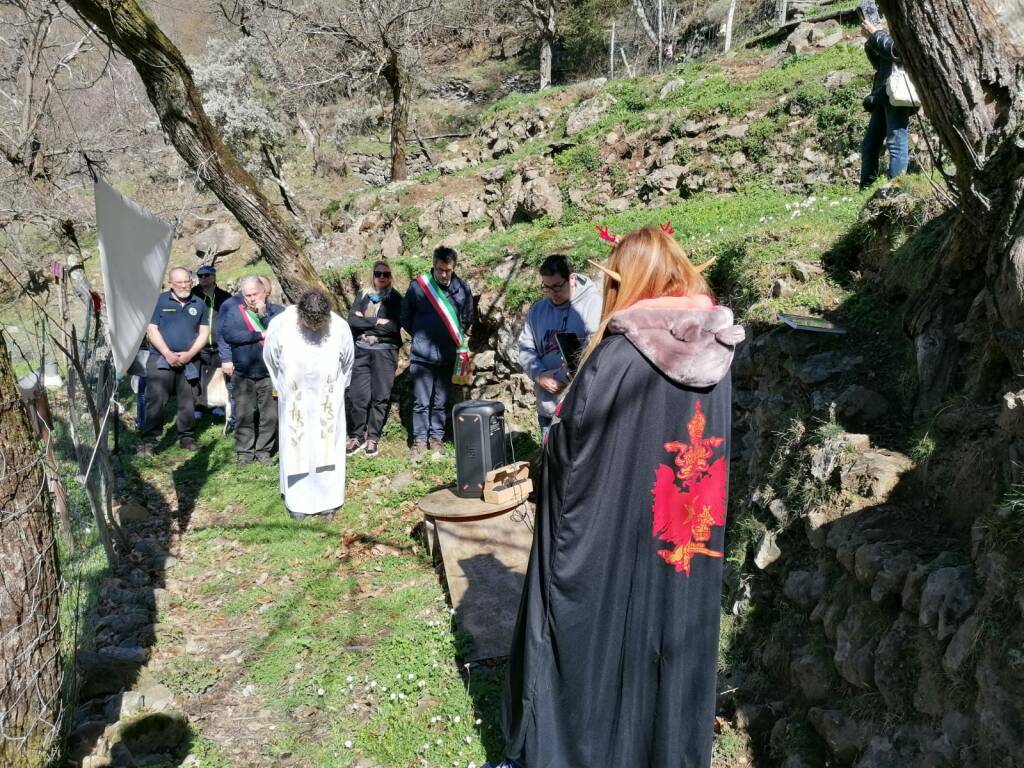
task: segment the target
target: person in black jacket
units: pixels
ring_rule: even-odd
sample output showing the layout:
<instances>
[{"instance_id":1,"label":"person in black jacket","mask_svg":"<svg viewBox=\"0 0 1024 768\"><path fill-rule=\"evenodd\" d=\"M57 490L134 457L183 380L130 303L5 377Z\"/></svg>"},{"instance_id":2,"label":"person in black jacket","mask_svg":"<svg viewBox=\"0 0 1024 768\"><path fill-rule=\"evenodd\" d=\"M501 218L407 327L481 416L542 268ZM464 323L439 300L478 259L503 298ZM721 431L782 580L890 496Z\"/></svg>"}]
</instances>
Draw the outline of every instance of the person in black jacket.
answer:
<instances>
[{"instance_id":1,"label":"person in black jacket","mask_svg":"<svg viewBox=\"0 0 1024 768\"><path fill-rule=\"evenodd\" d=\"M412 336L409 369L413 390L413 438L410 455L416 459L427 450L440 451L446 422L446 406L449 399L455 360L460 347L454 338L467 339L474 316L474 305L472 292L468 284L455 275L457 255L453 249L442 246L434 249L432 270L412 281L405 295L402 307L401 326Z\"/></svg>"},{"instance_id":2,"label":"person in black jacket","mask_svg":"<svg viewBox=\"0 0 1024 768\"><path fill-rule=\"evenodd\" d=\"M864 189L870 186L878 176L879 156L883 148L887 147L889 157L888 178L896 178L907 171L909 156L909 120L917 109L913 107L895 107L890 104L886 89L887 82L895 65L899 64L900 58L893 39L883 26L874 0L864 0L859 8L862 19L862 32L866 37L865 52L875 71L871 92L864 100L863 104L870 117L862 145L862 162L859 188Z\"/></svg>"},{"instance_id":3,"label":"person in black jacket","mask_svg":"<svg viewBox=\"0 0 1024 768\"><path fill-rule=\"evenodd\" d=\"M263 359L263 348L267 328L272 319L283 311L283 307L267 302L267 291L259 277L249 276L241 281L242 302L225 302L217 324L224 341L230 346L236 426L235 431L236 460L239 465L246 465L255 460L268 465L274 463L273 455L277 442L278 409L268 371Z\"/></svg>"},{"instance_id":4,"label":"person in black jacket","mask_svg":"<svg viewBox=\"0 0 1024 768\"><path fill-rule=\"evenodd\" d=\"M354 341L355 355L350 384L346 392L348 435L346 454L351 455L361 450L368 456L378 456L381 430L386 419L402 341L399 322L402 308L402 296L392 288L393 276L389 262L381 260L373 265L372 290L364 291L351 308L348 318Z\"/></svg>"},{"instance_id":5,"label":"person in black jacket","mask_svg":"<svg viewBox=\"0 0 1024 768\"><path fill-rule=\"evenodd\" d=\"M191 293L205 303L210 332L208 340L198 357L201 380L199 396L197 405L206 407L206 390L213 374L222 363L216 338L216 320L224 302L232 298L231 294L217 285L216 269L211 265L202 265L197 270L196 275L198 282ZM211 411L216 416L224 415L221 409L216 408Z\"/></svg>"}]
</instances>

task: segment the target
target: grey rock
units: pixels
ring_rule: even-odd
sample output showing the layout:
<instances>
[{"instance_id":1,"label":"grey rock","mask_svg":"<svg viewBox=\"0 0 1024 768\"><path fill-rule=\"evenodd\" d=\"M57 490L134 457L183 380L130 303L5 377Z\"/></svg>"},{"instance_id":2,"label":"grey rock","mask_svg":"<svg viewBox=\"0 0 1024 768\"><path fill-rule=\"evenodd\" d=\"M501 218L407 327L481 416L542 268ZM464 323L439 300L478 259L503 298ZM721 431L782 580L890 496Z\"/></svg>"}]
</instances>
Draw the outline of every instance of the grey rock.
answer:
<instances>
[{"instance_id":1,"label":"grey rock","mask_svg":"<svg viewBox=\"0 0 1024 768\"><path fill-rule=\"evenodd\" d=\"M940 641L951 636L962 621L975 608L976 602L971 569L967 566L941 568L933 572L928 578L921 596L919 615L920 624L934 629Z\"/></svg>"},{"instance_id":2,"label":"grey rock","mask_svg":"<svg viewBox=\"0 0 1024 768\"><path fill-rule=\"evenodd\" d=\"M675 188L680 176L687 170L684 166L673 164L669 164L650 173L646 176L644 182L646 187L650 190L655 191L669 191Z\"/></svg>"},{"instance_id":3,"label":"grey rock","mask_svg":"<svg viewBox=\"0 0 1024 768\"><path fill-rule=\"evenodd\" d=\"M958 673L979 642L980 619L976 613L961 624L950 641L943 656L942 664L944 669L951 674Z\"/></svg>"},{"instance_id":4,"label":"grey rock","mask_svg":"<svg viewBox=\"0 0 1024 768\"><path fill-rule=\"evenodd\" d=\"M741 123L729 126L722 129L719 135L722 137L726 137L736 139L741 139L745 137L749 129L749 125L745 123Z\"/></svg>"},{"instance_id":5,"label":"grey rock","mask_svg":"<svg viewBox=\"0 0 1024 768\"><path fill-rule=\"evenodd\" d=\"M828 749L841 763L851 764L865 745L866 738L865 729L857 722L840 710L833 710L814 707L807 712L808 721L825 742Z\"/></svg>"},{"instance_id":6,"label":"grey rock","mask_svg":"<svg viewBox=\"0 0 1024 768\"><path fill-rule=\"evenodd\" d=\"M663 85L659 92L659 99L664 100L668 98L673 94L683 88L686 84L685 80L681 78L676 78L668 81Z\"/></svg>"},{"instance_id":7,"label":"grey rock","mask_svg":"<svg viewBox=\"0 0 1024 768\"><path fill-rule=\"evenodd\" d=\"M627 210L630 206L630 201L624 197L620 197L610 200L605 206L606 210L613 213L621 213Z\"/></svg>"},{"instance_id":8,"label":"grey rock","mask_svg":"<svg viewBox=\"0 0 1024 768\"><path fill-rule=\"evenodd\" d=\"M913 467L913 461L903 454L883 449L872 449L859 454L854 460L841 474L841 488L868 499L881 501L887 499L898 484L903 474Z\"/></svg>"},{"instance_id":9,"label":"grey rock","mask_svg":"<svg viewBox=\"0 0 1024 768\"><path fill-rule=\"evenodd\" d=\"M128 749L132 756L138 756L154 754L173 754L190 741L191 735L186 716L178 712L147 713L121 725L121 744Z\"/></svg>"},{"instance_id":10,"label":"grey rock","mask_svg":"<svg viewBox=\"0 0 1024 768\"><path fill-rule=\"evenodd\" d=\"M1014 437L1024 437L1024 389L1018 391L1005 393L1002 397L1001 409L998 419L998 423L1001 429Z\"/></svg>"},{"instance_id":11,"label":"grey rock","mask_svg":"<svg viewBox=\"0 0 1024 768\"><path fill-rule=\"evenodd\" d=\"M890 405L888 400L878 392L859 385L853 385L845 390L836 400L837 414L847 419L859 420L871 424L879 422L887 417L890 411Z\"/></svg>"},{"instance_id":12,"label":"grey rock","mask_svg":"<svg viewBox=\"0 0 1024 768\"><path fill-rule=\"evenodd\" d=\"M852 606L837 627L834 659L838 672L843 678L856 687L867 688L874 686L875 650L879 640L877 622L873 615L874 607L868 604L860 603Z\"/></svg>"},{"instance_id":13,"label":"grey rock","mask_svg":"<svg viewBox=\"0 0 1024 768\"><path fill-rule=\"evenodd\" d=\"M368 245L367 239L357 232L332 232L318 239L306 250L312 264L319 270L330 268L340 269L354 264L364 259L367 255Z\"/></svg>"},{"instance_id":14,"label":"grey rock","mask_svg":"<svg viewBox=\"0 0 1024 768\"><path fill-rule=\"evenodd\" d=\"M904 610L917 615L920 609L922 591L928 578L932 572L940 568L960 565L960 558L951 552L944 552L927 563L922 563L912 568L908 574L904 585L901 597Z\"/></svg>"},{"instance_id":15,"label":"grey rock","mask_svg":"<svg viewBox=\"0 0 1024 768\"><path fill-rule=\"evenodd\" d=\"M796 261L790 264L790 270L792 277L800 282L809 282L814 276L823 274L823 269L819 266L800 261Z\"/></svg>"},{"instance_id":16,"label":"grey rock","mask_svg":"<svg viewBox=\"0 0 1024 768\"><path fill-rule=\"evenodd\" d=\"M877 572L871 585L871 598L873 602L880 603L888 597L893 596L900 598L908 574L920 561L918 556L911 551L903 550L897 552L891 557L885 560Z\"/></svg>"},{"instance_id":17,"label":"grey rock","mask_svg":"<svg viewBox=\"0 0 1024 768\"><path fill-rule=\"evenodd\" d=\"M550 183L544 178L537 178L526 183L523 187L523 196L518 210L531 221L546 216L555 221L561 220L563 213L563 206L560 192L557 186Z\"/></svg>"},{"instance_id":18,"label":"grey rock","mask_svg":"<svg viewBox=\"0 0 1024 768\"><path fill-rule=\"evenodd\" d=\"M729 167L734 169L742 167L748 163L748 159L744 152L737 150L730 155L728 162Z\"/></svg>"},{"instance_id":19,"label":"grey rock","mask_svg":"<svg viewBox=\"0 0 1024 768\"><path fill-rule=\"evenodd\" d=\"M403 245L399 229L397 225L393 224L387 230L381 242L381 258L387 260L391 260L399 257L402 252Z\"/></svg>"},{"instance_id":20,"label":"grey rock","mask_svg":"<svg viewBox=\"0 0 1024 768\"><path fill-rule=\"evenodd\" d=\"M103 695L113 694L130 687L136 678L141 664L102 652L80 651L77 656L80 675L80 689L79 698L83 701Z\"/></svg>"},{"instance_id":21,"label":"grey rock","mask_svg":"<svg viewBox=\"0 0 1024 768\"><path fill-rule=\"evenodd\" d=\"M795 375L803 384L812 385L819 384L853 370L864 362L863 357L846 355L836 351L817 353L796 368Z\"/></svg>"},{"instance_id":22,"label":"grey rock","mask_svg":"<svg viewBox=\"0 0 1024 768\"><path fill-rule=\"evenodd\" d=\"M686 119L679 126L679 131L685 136L692 138L698 136L706 131L708 127L707 123L690 119Z\"/></svg>"},{"instance_id":23,"label":"grey rock","mask_svg":"<svg viewBox=\"0 0 1024 768\"><path fill-rule=\"evenodd\" d=\"M754 560L755 565L760 569L764 570L774 563L782 556L782 552L777 543L777 532L773 530L769 530L764 532L758 544Z\"/></svg>"},{"instance_id":24,"label":"grey rock","mask_svg":"<svg viewBox=\"0 0 1024 768\"><path fill-rule=\"evenodd\" d=\"M815 46L821 48L826 48L834 46L843 40L844 34L843 26L835 19L831 19L826 21L817 23L813 25L809 35L809 41Z\"/></svg>"},{"instance_id":25,"label":"grey rock","mask_svg":"<svg viewBox=\"0 0 1024 768\"><path fill-rule=\"evenodd\" d=\"M882 635L875 649L874 662L874 678L879 691L889 708L895 710L902 709L913 692L910 685L912 679L911 668L907 661L914 656L914 639L918 630L911 616L901 612L898 618Z\"/></svg>"},{"instance_id":26,"label":"grey rock","mask_svg":"<svg viewBox=\"0 0 1024 768\"><path fill-rule=\"evenodd\" d=\"M566 136L574 136L584 131L599 122L604 114L617 100L609 94L601 94L581 103L568 114L566 125Z\"/></svg>"},{"instance_id":27,"label":"grey rock","mask_svg":"<svg viewBox=\"0 0 1024 768\"><path fill-rule=\"evenodd\" d=\"M832 72L825 78L824 83L829 90L836 90L860 77L860 73L854 70L845 69Z\"/></svg>"},{"instance_id":28,"label":"grey rock","mask_svg":"<svg viewBox=\"0 0 1024 768\"><path fill-rule=\"evenodd\" d=\"M129 502L118 506L113 510L121 526L126 526L136 523L146 522L152 519L152 514L149 509L139 504L133 502Z\"/></svg>"},{"instance_id":29,"label":"grey rock","mask_svg":"<svg viewBox=\"0 0 1024 768\"><path fill-rule=\"evenodd\" d=\"M477 174L479 178L487 182L499 182L505 177L507 170L507 166L499 164L482 170Z\"/></svg>"},{"instance_id":30,"label":"grey rock","mask_svg":"<svg viewBox=\"0 0 1024 768\"><path fill-rule=\"evenodd\" d=\"M232 253L239 250L241 241L240 236L228 223L217 223L205 230L194 238L193 247L196 254L201 260L209 260Z\"/></svg>"},{"instance_id":31,"label":"grey rock","mask_svg":"<svg viewBox=\"0 0 1024 768\"><path fill-rule=\"evenodd\" d=\"M811 49L810 37L813 27L810 23L801 23L786 37L786 51L791 54L802 53L806 52Z\"/></svg>"},{"instance_id":32,"label":"grey rock","mask_svg":"<svg viewBox=\"0 0 1024 768\"><path fill-rule=\"evenodd\" d=\"M97 624L97 631L109 630L117 634L125 635L141 627L151 624L153 620L152 612L142 609L127 609L114 613L108 614L99 620Z\"/></svg>"},{"instance_id":33,"label":"grey rock","mask_svg":"<svg viewBox=\"0 0 1024 768\"><path fill-rule=\"evenodd\" d=\"M808 702L819 703L826 701L831 697L836 681L836 675L832 660L827 652L821 648L805 647L795 652L791 661L789 670L791 683Z\"/></svg>"},{"instance_id":34,"label":"grey rock","mask_svg":"<svg viewBox=\"0 0 1024 768\"><path fill-rule=\"evenodd\" d=\"M803 571L795 570L788 573L783 589L784 596L802 608L809 609L819 602L825 593L826 585L825 575L820 571Z\"/></svg>"},{"instance_id":35,"label":"grey rock","mask_svg":"<svg viewBox=\"0 0 1024 768\"><path fill-rule=\"evenodd\" d=\"M1019 628L1009 637L1001 637L990 641L979 655L975 675L978 693L974 708L976 723L974 742L982 746L981 757L993 765L1007 755L1016 756L1024 755L1024 696L1020 695L1024 687L1024 666L1020 658L1020 649L1024 643ZM1013 762L1003 762L1009 767Z\"/></svg>"},{"instance_id":36,"label":"grey rock","mask_svg":"<svg viewBox=\"0 0 1024 768\"><path fill-rule=\"evenodd\" d=\"M790 282L784 278L777 278L772 284L770 291L771 296L774 298L787 298L793 295L796 291L795 287Z\"/></svg>"},{"instance_id":37,"label":"grey rock","mask_svg":"<svg viewBox=\"0 0 1024 768\"><path fill-rule=\"evenodd\" d=\"M783 499L774 499L768 504L768 509L770 513L777 522L782 525L786 524L788 522L790 514Z\"/></svg>"}]
</instances>

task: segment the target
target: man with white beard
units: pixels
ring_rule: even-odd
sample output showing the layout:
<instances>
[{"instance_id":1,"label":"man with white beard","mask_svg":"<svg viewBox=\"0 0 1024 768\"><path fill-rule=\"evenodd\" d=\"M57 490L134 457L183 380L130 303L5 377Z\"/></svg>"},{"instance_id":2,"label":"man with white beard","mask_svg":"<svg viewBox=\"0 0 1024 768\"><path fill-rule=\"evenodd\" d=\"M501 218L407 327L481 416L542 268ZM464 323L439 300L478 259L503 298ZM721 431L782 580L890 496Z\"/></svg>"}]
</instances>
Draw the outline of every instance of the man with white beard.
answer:
<instances>
[{"instance_id":1,"label":"man with white beard","mask_svg":"<svg viewBox=\"0 0 1024 768\"><path fill-rule=\"evenodd\" d=\"M303 294L296 305L286 308L267 328L263 356L278 397L280 487L287 507L294 520L313 515L329 515L344 502L346 453L345 390L349 383L354 357L353 338L348 324L332 311L329 299L322 291L314 289Z\"/></svg>"}]
</instances>

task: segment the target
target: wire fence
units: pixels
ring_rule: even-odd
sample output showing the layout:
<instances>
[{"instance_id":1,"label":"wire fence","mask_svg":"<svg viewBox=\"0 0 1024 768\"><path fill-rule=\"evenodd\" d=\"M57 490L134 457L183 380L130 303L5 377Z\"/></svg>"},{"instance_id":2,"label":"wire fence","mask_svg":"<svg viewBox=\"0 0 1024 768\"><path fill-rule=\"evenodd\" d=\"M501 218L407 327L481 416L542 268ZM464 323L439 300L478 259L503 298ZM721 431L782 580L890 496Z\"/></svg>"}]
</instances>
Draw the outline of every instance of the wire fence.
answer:
<instances>
[{"instance_id":1,"label":"wire fence","mask_svg":"<svg viewBox=\"0 0 1024 768\"><path fill-rule=\"evenodd\" d=\"M83 630L81 566L73 561L76 548L75 531L94 531L111 566L125 550L124 541L112 512L113 473L109 445L116 414L111 416L115 383L98 304L77 258L68 258L66 264L52 264L51 283L42 287L19 283L19 310L2 329L4 375L17 379L18 393L3 391L4 404L13 398L10 409L0 409L4 422L0 440L0 562L0 765L46 765L64 749L65 725L78 694L75 656ZM20 436L11 428L17 407L27 411L34 433ZM18 276L5 261L2 267L18 281ZM11 453L20 444L22 456Z\"/></svg>"}]
</instances>

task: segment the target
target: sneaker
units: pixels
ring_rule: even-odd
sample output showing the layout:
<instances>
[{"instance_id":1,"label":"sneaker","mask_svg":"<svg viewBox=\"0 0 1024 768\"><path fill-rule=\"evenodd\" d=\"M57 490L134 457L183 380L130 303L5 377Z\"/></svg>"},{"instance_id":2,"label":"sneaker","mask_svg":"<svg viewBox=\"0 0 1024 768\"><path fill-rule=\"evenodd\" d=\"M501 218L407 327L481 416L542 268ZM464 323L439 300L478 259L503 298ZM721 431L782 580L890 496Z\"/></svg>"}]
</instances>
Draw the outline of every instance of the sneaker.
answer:
<instances>
[{"instance_id":1,"label":"sneaker","mask_svg":"<svg viewBox=\"0 0 1024 768\"><path fill-rule=\"evenodd\" d=\"M193 438L189 437L179 439L179 445L182 449L189 450L193 450L197 447L197 443Z\"/></svg>"},{"instance_id":2,"label":"sneaker","mask_svg":"<svg viewBox=\"0 0 1024 768\"><path fill-rule=\"evenodd\" d=\"M374 439L368 439L365 444L364 451L365 455L369 457L374 457L380 455L378 441Z\"/></svg>"},{"instance_id":3,"label":"sneaker","mask_svg":"<svg viewBox=\"0 0 1024 768\"><path fill-rule=\"evenodd\" d=\"M418 459L426 453L428 445L426 440L415 440L410 449L410 458L414 460Z\"/></svg>"},{"instance_id":4,"label":"sneaker","mask_svg":"<svg viewBox=\"0 0 1024 768\"><path fill-rule=\"evenodd\" d=\"M356 437L350 437L346 444L346 455L352 455L358 452L363 448L364 442L362 438Z\"/></svg>"}]
</instances>

